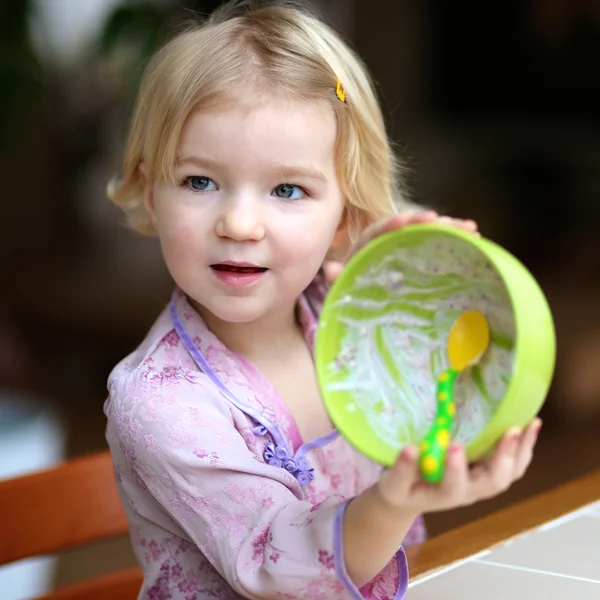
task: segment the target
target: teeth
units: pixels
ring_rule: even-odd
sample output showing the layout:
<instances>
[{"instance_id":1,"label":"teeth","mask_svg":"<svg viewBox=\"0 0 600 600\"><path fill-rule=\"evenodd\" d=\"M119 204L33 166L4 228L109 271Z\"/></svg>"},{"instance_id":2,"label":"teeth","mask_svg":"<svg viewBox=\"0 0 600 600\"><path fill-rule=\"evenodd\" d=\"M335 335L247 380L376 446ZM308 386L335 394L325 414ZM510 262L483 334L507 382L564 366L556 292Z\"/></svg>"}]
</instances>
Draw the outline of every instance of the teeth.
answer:
<instances>
[{"instance_id":1,"label":"teeth","mask_svg":"<svg viewBox=\"0 0 600 600\"><path fill-rule=\"evenodd\" d=\"M211 265L215 270L228 271L242 273L258 273L266 271L266 268L254 267L243 267L231 265Z\"/></svg>"}]
</instances>

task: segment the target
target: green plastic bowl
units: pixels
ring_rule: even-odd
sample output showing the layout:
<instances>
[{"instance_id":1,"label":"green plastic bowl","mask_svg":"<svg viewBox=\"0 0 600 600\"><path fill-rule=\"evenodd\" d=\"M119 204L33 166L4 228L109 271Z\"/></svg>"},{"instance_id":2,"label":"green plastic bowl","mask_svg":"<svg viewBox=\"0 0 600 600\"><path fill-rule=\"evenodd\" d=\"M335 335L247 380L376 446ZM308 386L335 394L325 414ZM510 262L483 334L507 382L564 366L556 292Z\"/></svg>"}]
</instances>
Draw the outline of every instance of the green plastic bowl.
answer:
<instances>
[{"instance_id":1,"label":"green plastic bowl","mask_svg":"<svg viewBox=\"0 0 600 600\"><path fill-rule=\"evenodd\" d=\"M456 383L457 425L453 436L465 444L469 460L475 461L487 454L511 425L523 427L537 414L545 400L554 372L556 347L554 325L548 303L534 278L516 258L493 242L450 227L426 224L410 226L378 237L353 256L331 288L321 312L316 339L316 369L323 399L334 425L357 450L382 465L391 466L404 445L420 443L434 419L436 407L435 388L438 375L449 366L446 354L447 335L454 320L465 310L480 309L490 324L490 345L478 365L462 373Z\"/></svg>"}]
</instances>

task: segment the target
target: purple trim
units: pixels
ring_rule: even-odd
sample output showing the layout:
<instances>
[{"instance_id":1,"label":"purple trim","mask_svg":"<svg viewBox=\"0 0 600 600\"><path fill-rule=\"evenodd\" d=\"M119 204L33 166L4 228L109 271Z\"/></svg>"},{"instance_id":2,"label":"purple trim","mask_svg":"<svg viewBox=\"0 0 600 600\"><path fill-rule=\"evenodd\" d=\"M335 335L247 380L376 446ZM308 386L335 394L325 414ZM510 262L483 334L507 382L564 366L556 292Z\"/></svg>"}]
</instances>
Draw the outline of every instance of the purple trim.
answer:
<instances>
[{"instance_id":1,"label":"purple trim","mask_svg":"<svg viewBox=\"0 0 600 600\"><path fill-rule=\"evenodd\" d=\"M314 307L313 303L308 294L304 294L305 299L315 321L316 323L318 320L318 314L315 308Z\"/></svg>"},{"instance_id":2,"label":"purple trim","mask_svg":"<svg viewBox=\"0 0 600 600\"><path fill-rule=\"evenodd\" d=\"M403 600L405 597L407 592L409 580L409 571L407 558L403 547L401 547L396 554L398 565L398 588L394 600Z\"/></svg>"},{"instance_id":3,"label":"purple trim","mask_svg":"<svg viewBox=\"0 0 600 600\"><path fill-rule=\"evenodd\" d=\"M339 435L339 430L334 430L330 432L306 443L301 446L296 453L295 460L299 461L304 458L307 453L312 450L318 448L322 447L330 443L336 439Z\"/></svg>"},{"instance_id":4,"label":"purple trim","mask_svg":"<svg viewBox=\"0 0 600 600\"><path fill-rule=\"evenodd\" d=\"M287 444L279 432L276 426L258 412L240 400L224 385L210 366L187 332L178 314L174 295L170 303L170 312L174 327L183 344L202 372L209 377L223 395L239 409L245 413L269 432L277 446L281 446L287 449Z\"/></svg>"},{"instance_id":5,"label":"purple trim","mask_svg":"<svg viewBox=\"0 0 600 600\"><path fill-rule=\"evenodd\" d=\"M352 600L364 600L364 598L347 573L344 555L343 544L343 517L350 499L340 504L336 512L334 520L333 542L334 564L335 572L338 578L343 584L349 593ZM398 587L393 600L402 600L405 598L408 586L409 575L407 559L403 548L401 547L396 554L398 565Z\"/></svg>"},{"instance_id":6,"label":"purple trim","mask_svg":"<svg viewBox=\"0 0 600 600\"><path fill-rule=\"evenodd\" d=\"M253 430L256 436L263 436L269 434L273 440L274 444L267 444L263 457L266 463L272 466L283 468L294 476L302 486L307 485L314 477L314 471L310 463L305 457L310 450L324 446L334 440L340 433L336 430L303 444L295 454L291 452L284 438L275 424L242 401L225 386L208 363L187 332L177 312L175 293L170 301L170 314L174 327L184 346L201 371L209 377L226 399L252 419L258 424Z\"/></svg>"},{"instance_id":7,"label":"purple trim","mask_svg":"<svg viewBox=\"0 0 600 600\"><path fill-rule=\"evenodd\" d=\"M253 433L257 436L260 437L265 436L268 434L268 430L264 426L259 424L260 425L256 425L253 429Z\"/></svg>"},{"instance_id":8,"label":"purple trim","mask_svg":"<svg viewBox=\"0 0 600 600\"><path fill-rule=\"evenodd\" d=\"M334 566L335 572L338 578L343 584L349 593L352 600L364 600L364 598L358 589L349 577L346 569L343 546L343 518L349 499L340 505L337 510L334 519L333 544Z\"/></svg>"},{"instance_id":9,"label":"purple trim","mask_svg":"<svg viewBox=\"0 0 600 600\"><path fill-rule=\"evenodd\" d=\"M258 372L261 378L266 380L268 384L272 387L272 385L260 371L248 360L243 356L234 352L236 357L244 366L247 369L254 372ZM292 439L291 440L292 447L290 450L294 451L294 448L300 448L303 442L296 425L288 433ZM270 395L270 399L276 403L278 409L284 413L289 413L289 409L277 391Z\"/></svg>"},{"instance_id":10,"label":"purple trim","mask_svg":"<svg viewBox=\"0 0 600 600\"><path fill-rule=\"evenodd\" d=\"M314 470L308 460L301 458L297 461L289 455L287 449L275 445L271 443L266 446L264 453L264 459L270 466L281 467L296 477L300 484L304 486L314 479Z\"/></svg>"}]
</instances>

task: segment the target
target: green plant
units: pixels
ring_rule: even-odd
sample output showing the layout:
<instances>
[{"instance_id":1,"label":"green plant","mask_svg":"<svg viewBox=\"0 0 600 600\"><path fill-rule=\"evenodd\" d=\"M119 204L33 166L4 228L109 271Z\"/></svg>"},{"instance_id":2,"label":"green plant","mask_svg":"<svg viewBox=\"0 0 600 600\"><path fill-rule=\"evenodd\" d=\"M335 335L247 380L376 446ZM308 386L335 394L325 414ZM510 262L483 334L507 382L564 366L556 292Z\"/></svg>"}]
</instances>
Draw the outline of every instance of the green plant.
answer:
<instances>
[{"instance_id":1,"label":"green plant","mask_svg":"<svg viewBox=\"0 0 600 600\"><path fill-rule=\"evenodd\" d=\"M33 4L32 0L20 0L18 1L3 1L0 5L0 151L5 151L7 147L14 144L20 133L22 124L27 118L28 113L36 109L42 100L45 81L43 71L31 43L29 25Z\"/></svg>"}]
</instances>

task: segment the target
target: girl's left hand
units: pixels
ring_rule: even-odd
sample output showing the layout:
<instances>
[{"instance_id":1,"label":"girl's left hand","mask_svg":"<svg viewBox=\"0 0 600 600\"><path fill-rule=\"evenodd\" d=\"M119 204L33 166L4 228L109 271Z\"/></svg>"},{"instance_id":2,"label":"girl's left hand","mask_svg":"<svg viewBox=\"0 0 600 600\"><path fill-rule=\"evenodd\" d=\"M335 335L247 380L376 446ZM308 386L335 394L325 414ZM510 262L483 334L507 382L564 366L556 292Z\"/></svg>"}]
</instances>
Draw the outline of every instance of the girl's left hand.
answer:
<instances>
[{"instance_id":1,"label":"girl's left hand","mask_svg":"<svg viewBox=\"0 0 600 600\"><path fill-rule=\"evenodd\" d=\"M369 242L380 235L395 230L414 224L434 223L457 228L480 236L477 224L471 220L463 220L439 215L434 211L416 211L414 212L408 212L397 215L378 223L373 224L365 229L357 242L353 247L350 256L354 255L358 251ZM338 261L327 261L323 266L325 277L330 284L338 277L344 267L344 262Z\"/></svg>"}]
</instances>

